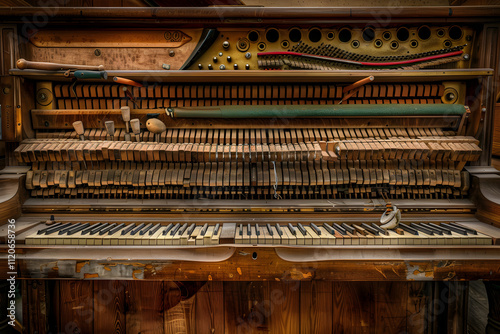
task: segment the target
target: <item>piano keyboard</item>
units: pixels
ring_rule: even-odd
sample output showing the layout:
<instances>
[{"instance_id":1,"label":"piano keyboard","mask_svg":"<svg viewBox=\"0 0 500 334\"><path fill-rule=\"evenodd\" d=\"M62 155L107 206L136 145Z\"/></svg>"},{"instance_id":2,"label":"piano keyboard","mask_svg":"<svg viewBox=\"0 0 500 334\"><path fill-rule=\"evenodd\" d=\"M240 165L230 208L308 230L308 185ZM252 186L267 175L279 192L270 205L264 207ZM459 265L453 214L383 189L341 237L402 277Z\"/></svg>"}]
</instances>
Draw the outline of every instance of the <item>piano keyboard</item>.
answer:
<instances>
[{"instance_id":1,"label":"piano keyboard","mask_svg":"<svg viewBox=\"0 0 500 334\"><path fill-rule=\"evenodd\" d=\"M65 223L59 222L47 226L26 237L25 243L32 245L110 245L114 246L137 245L185 245L189 246L208 245L215 245L221 243L251 244L292 245L492 245L492 237L453 222L412 222L402 223L394 230L384 230L374 223L329 223L317 224L313 223L305 224L298 223L278 224L237 224L231 223L219 224L171 223L167 225L151 223L132 224L120 223ZM220 241L223 233L225 239Z\"/></svg>"}]
</instances>

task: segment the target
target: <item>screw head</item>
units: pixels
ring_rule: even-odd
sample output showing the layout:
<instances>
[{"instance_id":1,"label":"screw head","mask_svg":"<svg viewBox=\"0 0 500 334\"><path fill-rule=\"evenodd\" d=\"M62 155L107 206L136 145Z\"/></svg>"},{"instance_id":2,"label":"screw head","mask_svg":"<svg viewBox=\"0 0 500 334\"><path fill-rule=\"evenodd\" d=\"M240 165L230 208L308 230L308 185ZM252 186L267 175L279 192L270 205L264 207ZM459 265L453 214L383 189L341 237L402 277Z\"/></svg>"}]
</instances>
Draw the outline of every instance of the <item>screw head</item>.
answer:
<instances>
[{"instance_id":1,"label":"screw head","mask_svg":"<svg viewBox=\"0 0 500 334\"><path fill-rule=\"evenodd\" d=\"M223 64L222 63L219 67L220 70L225 70L225 65Z\"/></svg>"},{"instance_id":2,"label":"screw head","mask_svg":"<svg viewBox=\"0 0 500 334\"><path fill-rule=\"evenodd\" d=\"M175 52L172 50L169 51L169 56L172 57L176 56L175 55Z\"/></svg>"},{"instance_id":3,"label":"screw head","mask_svg":"<svg viewBox=\"0 0 500 334\"><path fill-rule=\"evenodd\" d=\"M250 59L252 55L251 54L250 52L247 52L245 55L246 58L249 59Z\"/></svg>"},{"instance_id":4,"label":"screw head","mask_svg":"<svg viewBox=\"0 0 500 334\"><path fill-rule=\"evenodd\" d=\"M224 41L222 44L222 45L224 49L228 49L230 45L231 44L227 41Z\"/></svg>"},{"instance_id":5,"label":"screw head","mask_svg":"<svg viewBox=\"0 0 500 334\"><path fill-rule=\"evenodd\" d=\"M102 54L100 49L95 49L94 51L94 55L98 57L102 55L100 54Z\"/></svg>"}]
</instances>

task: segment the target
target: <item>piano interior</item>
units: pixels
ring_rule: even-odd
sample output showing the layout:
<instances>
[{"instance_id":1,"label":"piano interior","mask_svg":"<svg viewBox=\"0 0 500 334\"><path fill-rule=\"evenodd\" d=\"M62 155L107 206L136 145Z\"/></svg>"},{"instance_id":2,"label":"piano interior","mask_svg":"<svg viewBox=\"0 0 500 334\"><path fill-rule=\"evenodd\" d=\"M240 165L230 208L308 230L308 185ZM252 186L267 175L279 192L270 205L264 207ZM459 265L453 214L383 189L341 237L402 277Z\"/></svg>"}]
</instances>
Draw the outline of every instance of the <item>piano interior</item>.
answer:
<instances>
[{"instance_id":1,"label":"piano interior","mask_svg":"<svg viewBox=\"0 0 500 334\"><path fill-rule=\"evenodd\" d=\"M3 292L1 330L28 333L422 333L467 332L481 318L488 333L500 333L500 172L491 166L495 105L499 88L500 6L271 8L241 6L126 8L1 8L1 138L5 153L5 168L0 171L0 259ZM469 288L483 280L489 305L476 320L477 309L469 299ZM18 312L8 309L13 302Z\"/></svg>"}]
</instances>

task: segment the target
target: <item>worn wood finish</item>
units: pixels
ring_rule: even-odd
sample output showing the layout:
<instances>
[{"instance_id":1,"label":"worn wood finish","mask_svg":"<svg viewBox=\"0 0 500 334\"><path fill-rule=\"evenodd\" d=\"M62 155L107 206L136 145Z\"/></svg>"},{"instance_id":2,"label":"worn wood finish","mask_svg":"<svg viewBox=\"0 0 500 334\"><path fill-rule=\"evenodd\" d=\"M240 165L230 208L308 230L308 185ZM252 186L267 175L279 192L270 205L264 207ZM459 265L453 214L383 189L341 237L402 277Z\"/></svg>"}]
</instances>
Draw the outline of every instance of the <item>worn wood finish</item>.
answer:
<instances>
[{"instance_id":1,"label":"worn wood finish","mask_svg":"<svg viewBox=\"0 0 500 334\"><path fill-rule=\"evenodd\" d=\"M95 333L116 333L114 334L126 333L125 308L125 292L127 283L124 281L94 281L93 284L94 292L93 290L94 325L93 329Z\"/></svg>"},{"instance_id":2,"label":"worn wood finish","mask_svg":"<svg viewBox=\"0 0 500 334\"><path fill-rule=\"evenodd\" d=\"M83 330L87 333L185 333L347 333L381 332L386 333L460 333L466 325L464 312L467 308L467 285L461 282L454 282L435 284L431 282L373 282L368 284L360 282L278 282L207 282L188 283L167 281L161 282L136 281L126 283L117 281L90 282L89 281L54 281L63 294L52 293L44 296L39 293L41 287L32 288L34 281L25 281L30 288L22 291L26 299L36 304L31 307L42 312L29 317L47 317L52 332L71 332ZM130 308L132 300L138 297L138 291L144 297L138 308ZM94 328L82 327L87 316L94 319ZM94 310L83 302L84 297L94 300ZM68 306L69 310L59 309L59 304ZM143 314L144 319L137 323L139 313ZM118 320L126 317L129 321ZM34 332L34 327L30 327L30 332Z\"/></svg>"},{"instance_id":3,"label":"worn wood finish","mask_svg":"<svg viewBox=\"0 0 500 334\"><path fill-rule=\"evenodd\" d=\"M497 227L500 226L499 221L500 223L500 176L495 174L474 174L472 180L473 189L472 196L473 200L477 203L478 209L475 215L482 221L492 224Z\"/></svg>"},{"instance_id":4,"label":"worn wood finish","mask_svg":"<svg viewBox=\"0 0 500 334\"><path fill-rule=\"evenodd\" d=\"M24 176L20 175L2 174L4 175L0 175L0 225L7 224L8 220L18 218L21 214L21 204L24 199L23 192L24 194L24 188L23 184Z\"/></svg>"},{"instance_id":5,"label":"worn wood finish","mask_svg":"<svg viewBox=\"0 0 500 334\"><path fill-rule=\"evenodd\" d=\"M315 333L319 334L324 333L332 333L333 329L333 322L332 318L333 310L333 301L332 282L313 281L311 282L302 282L300 288L300 333Z\"/></svg>"},{"instance_id":6,"label":"worn wood finish","mask_svg":"<svg viewBox=\"0 0 500 334\"><path fill-rule=\"evenodd\" d=\"M114 47L109 43L105 46L91 42L81 43L76 47L61 47L57 46L43 47L37 47L33 44L29 43L25 44L25 49L23 53L23 57L28 60L35 60L39 62L49 62L69 64L94 65L104 65L107 70L122 70L121 64L126 64L128 70L161 70L164 63L168 64L172 70L178 70L187 60L195 48L202 33L201 29L184 30L186 38L192 38L191 42L181 45L177 44L167 45L164 47L159 47L152 42L145 41L144 43L153 44L143 48L131 47ZM85 39L85 31L81 31L78 37L78 32L74 32L76 38L79 40ZM111 79L114 75L108 72L108 77ZM174 51L174 57L170 56L170 51ZM100 49L97 57L96 55L96 48ZM128 39L127 35L122 38Z\"/></svg>"},{"instance_id":7,"label":"worn wood finish","mask_svg":"<svg viewBox=\"0 0 500 334\"><path fill-rule=\"evenodd\" d=\"M89 333L93 332L94 310L93 299L94 293L92 281L70 281L66 283L61 281L60 284L60 305L59 328L65 332L75 333L75 331L82 333Z\"/></svg>"},{"instance_id":8,"label":"worn wood finish","mask_svg":"<svg viewBox=\"0 0 500 334\"><path fill-rule=\"evenodd\" d=\"M126 333L136 333L140 332L153 333L163 333L164 324L163 323L163 284L161 281L147 282L131 281L127 283L125 291L126 326Z\"/></svg>"}]
</instances>

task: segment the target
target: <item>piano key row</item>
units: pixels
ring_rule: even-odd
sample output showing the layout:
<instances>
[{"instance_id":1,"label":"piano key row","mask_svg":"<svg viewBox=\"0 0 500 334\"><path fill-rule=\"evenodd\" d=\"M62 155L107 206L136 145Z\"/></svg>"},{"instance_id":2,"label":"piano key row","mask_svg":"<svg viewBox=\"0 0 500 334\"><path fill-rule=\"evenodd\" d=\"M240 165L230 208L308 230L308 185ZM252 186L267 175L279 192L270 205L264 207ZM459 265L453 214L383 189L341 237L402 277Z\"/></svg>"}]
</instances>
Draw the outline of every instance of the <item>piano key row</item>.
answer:
<instances>
[{"instance_id":1,"label":"piano key row","mask_svg":"<svg viewBox=\"0 0 500 334\"><path fill-rule=\"evenodd\" d=\"M234 237L235 244L329 245L484 245L491 244L491 238L476 231L454 223L408 223L400 224L396 230L384 230L374 223L339 224L335 223L311 224L271 224L239 224L230 232ZM56 223L38 231L26 238L26 244L37 245L191 245L210 245L219 244L223 224L210 225L206 223L200 226L194 223L171 223L167 225L148 223L135 224L115 223Z\"/></svg>"},{"instance_id":2,"label":"piano key row","mask_svg":"<svg viewBox=\"0 0 500 334\"><path fill-rule=\"evenodd\" d=\"M147 223L136 224L114 223L99 223L95 224L85 223L56 223L31 235L26 238L26 244L41 245L152 245L208 245L219 244L219 239L221 232L221 228L220 224L213 225L205 224L204 225L173 223L166 225Z\"/></svg>"},{"instance_id":3,"label":"piano key row","mask_svg":"<svg viewBox=\"0 0 500 334\"><path fill-rule=\"evenodd\" d=\"M326 224L319 225L311 224L263 225L239 224L237 228L235 243L248 244L277 244L300 245L488 245L492 242L490 237L472 230L464 228L454 223L442 223L438 225L433 223L420 223L400 224L396 230L382 230L378 225L365 223L355 224Z\"/></svg>"}]
</instances>

